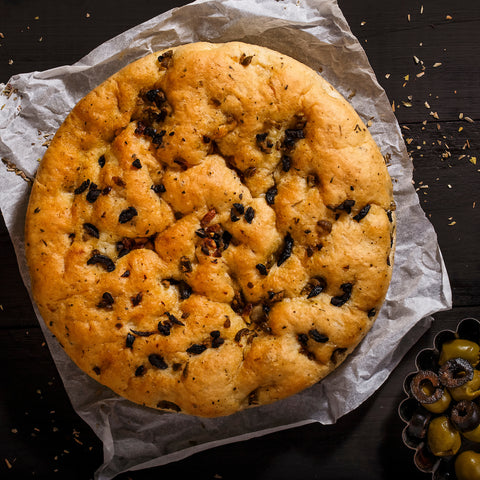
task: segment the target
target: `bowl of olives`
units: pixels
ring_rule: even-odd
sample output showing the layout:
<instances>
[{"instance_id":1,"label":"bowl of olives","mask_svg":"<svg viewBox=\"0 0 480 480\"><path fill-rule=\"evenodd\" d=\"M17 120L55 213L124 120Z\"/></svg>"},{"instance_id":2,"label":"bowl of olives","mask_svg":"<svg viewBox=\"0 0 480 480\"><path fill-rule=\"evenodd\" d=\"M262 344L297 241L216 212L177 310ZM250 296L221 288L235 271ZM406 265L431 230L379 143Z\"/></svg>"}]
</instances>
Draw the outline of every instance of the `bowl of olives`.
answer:
<instances>
[{"instance_id":1,"label":"bowl of olives","mask_svg":"<svg viewBox=\"0 0 480 480\"><path fill-rule=\"evenodd\" d=\"M466 318L459 322L456 331L445 330L436 335L433 348L420 351L416 358L417 371L408 374L403 385L407 397L399 405L399 415L406 425L402 432L403 444L415 451L413 461L419 470L432 475L433 480L480 480L480 321L473 318Z\"/></svg>"}]
</instances>

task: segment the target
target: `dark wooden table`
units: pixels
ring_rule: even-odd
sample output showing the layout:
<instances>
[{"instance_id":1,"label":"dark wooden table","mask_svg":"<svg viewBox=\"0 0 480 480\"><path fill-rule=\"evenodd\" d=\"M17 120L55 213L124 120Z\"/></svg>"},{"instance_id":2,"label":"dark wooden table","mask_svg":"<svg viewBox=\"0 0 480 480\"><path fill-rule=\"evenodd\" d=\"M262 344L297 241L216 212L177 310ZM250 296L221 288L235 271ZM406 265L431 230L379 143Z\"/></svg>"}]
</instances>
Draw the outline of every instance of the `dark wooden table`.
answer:
<instances>
[{"instance_id":1,"label":"dark wooden table","mask_svg":"<svg viewBox=\"0 0 480 480\"><path fill-rule=\"evenodd\" d=\"M338 0L353 31L364 47L379 81L386 91L402 129L414 166L414 178L422 207L436 229L453 290L453 310L436 314L432 327L408 353L381 388L360 407L331 426L314 424L210 450L162 467L120 475L120 479L174 478L217 479L354 479L430 478L414 469L411 451L402 444L401 435L403 425L396 412L403 395L402 385L405 375L414 369L415 354L421 349L430 346L435 333L446 328L454 328L460 319L473 316L480 319L479 219L480 215L480 2L476 0ZM90 479L102 461L102 445L90 429L73 411L51 358L18 271L12 244L2 219L0 227L0 325L1 333L0 362L2 373L0 392L0 478ZM181 1L147 2L120 0L66 0L55 2L32 0L0 0L0 81L6 82L12 74L49 68L74 62L107 39L170 8L186 3Z\"/></svg>"}]
</instances>

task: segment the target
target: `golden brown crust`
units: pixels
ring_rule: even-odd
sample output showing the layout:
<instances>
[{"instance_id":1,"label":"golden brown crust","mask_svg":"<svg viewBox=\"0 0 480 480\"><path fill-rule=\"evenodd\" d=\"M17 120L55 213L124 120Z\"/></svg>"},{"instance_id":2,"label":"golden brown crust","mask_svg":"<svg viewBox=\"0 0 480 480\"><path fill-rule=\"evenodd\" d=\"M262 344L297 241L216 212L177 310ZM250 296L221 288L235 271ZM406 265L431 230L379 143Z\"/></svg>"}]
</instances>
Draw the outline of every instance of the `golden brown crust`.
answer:
<instances>
[{"instance_id":1,"label":"golden brown crust","mask_svg":"<svg viewBox=\"0 0 480 480\"><path fill-rule=\"evenodd\" d=\"M89 375L132 401L151 407L204 416L226 415L253 405L266 404L300 391L326 376L351 352L369 330L387 293L392 267L395 224L392 185L383 158L364 124L348 103L314 71L286 56L261 47L234 42L227 44L189 44L147 56L125 67L81 100L61 126L44 157L35 180L26 221L27 254L35 299L44 319L72 359Z\"/></svg>"}]
</instances>

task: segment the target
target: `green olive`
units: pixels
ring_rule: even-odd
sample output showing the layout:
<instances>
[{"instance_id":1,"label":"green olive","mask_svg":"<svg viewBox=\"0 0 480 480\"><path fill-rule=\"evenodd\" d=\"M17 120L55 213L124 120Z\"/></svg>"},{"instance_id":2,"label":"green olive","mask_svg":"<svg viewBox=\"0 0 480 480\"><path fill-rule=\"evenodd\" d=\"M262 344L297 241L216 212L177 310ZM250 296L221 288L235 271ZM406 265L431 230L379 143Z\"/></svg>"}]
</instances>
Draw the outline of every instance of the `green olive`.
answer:
<instances>
[{"instance_id":1,"label":"green olive","mask_svg":"<svg viewBox=\"0 0 480 480\"><path fill-rule=\"evenodd\" d=\"M463 339L454 339L443 344L440 355L439 364L442 365L447 361L454 358L462 358L468 361L472 366L476 366L479 362L480 358L480 346L475 342Z\"/></svg>"},{"instance_id":2,"label":"green olive","mask_svg":"<svg viewBox=\"0 0 480 480\"><path fill-rule=\"evenodd\" d=\"M471 450L467 450L458 455L455 461L455 471L457 480L480 480L480 454L477 453Z\"/></svg>"},{"instance_id":3,"label":"green olive","mask_svg":"<svg viewBox=\"0 0 480 480\"><path fill-rule=\"evenodd\" d=\"M461 447L461 437L459 432L454 427L447 416L440 416L431 420L428 430L427 435L428 444L430 449L435 456L446 456L455 455Z\"/></svg>"},{"instance_id":4,"label":"green olive","mask_svg":"<svg viewBox=\"0 0 480 480\"><path fill-rule=\"evenodd\" d=\"M431 412L436 414L443 413L449 407L451 400L451 396L448 390L444 389L443 393L440 399L430 404L426 404L422 403L422 406Z\"/></svg>"},{"instance_id":5,"label":"green olive","mask_svg":"<svg viewBox=\"0 0 480 480\"><path fill-rule=\"evenodd\" d=\"M480 396L480 371L474 369L472 380L459 387L451 388L449 389L452 397L457 401L464 400L472 400Z\"/></svg>"},{"instance_id":6,"label":"green olive","mask_svg":"<svg viewBox=\"0 0 480 480\"><path fill-rule=\"evenodd\" d=\"M473 430L462 432L462 435L469 440L475 442L480 443L480 425L473 429Z\"/></svg>"}]
</instances>

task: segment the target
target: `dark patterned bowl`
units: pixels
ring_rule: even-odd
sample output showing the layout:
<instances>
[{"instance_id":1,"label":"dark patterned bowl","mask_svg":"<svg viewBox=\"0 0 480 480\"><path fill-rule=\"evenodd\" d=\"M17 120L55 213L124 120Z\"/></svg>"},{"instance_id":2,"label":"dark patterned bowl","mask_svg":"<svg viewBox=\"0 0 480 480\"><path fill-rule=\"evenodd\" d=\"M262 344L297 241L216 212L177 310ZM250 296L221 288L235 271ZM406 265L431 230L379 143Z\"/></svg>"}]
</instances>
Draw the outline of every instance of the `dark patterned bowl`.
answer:
<instances>
[{"instance_id":1,"label":"dark patterned bowl","mask_svg":"<svg viewBox=\"0 0 480 480\"><path fill-rule=\"evenodd\" d=\"M414 451L413 462L420 471L431 474L433 480L452 480L456 479L454 464L456 456L438 457L433 454L428 447L427 438L428 425L431 419L439 415L428 411L413 396L411 390L411 382L414 376L421 370L427 370L438 371L438 361L443 343L458 338L473 341L480 345L480 321L474 318L465 318L458 323L456 331L446 330L440 332L435 336L433 348L421 350L418 354L415 361L417 370L406 376L403 387L407 397L401 403L398 410L400 418L404 421L406 425L402 432L402 439L405 445ZM458 453L468 449L480 452L480 444L469 441L462 436L462 445Z\"/></svg>"}]
</instances>

